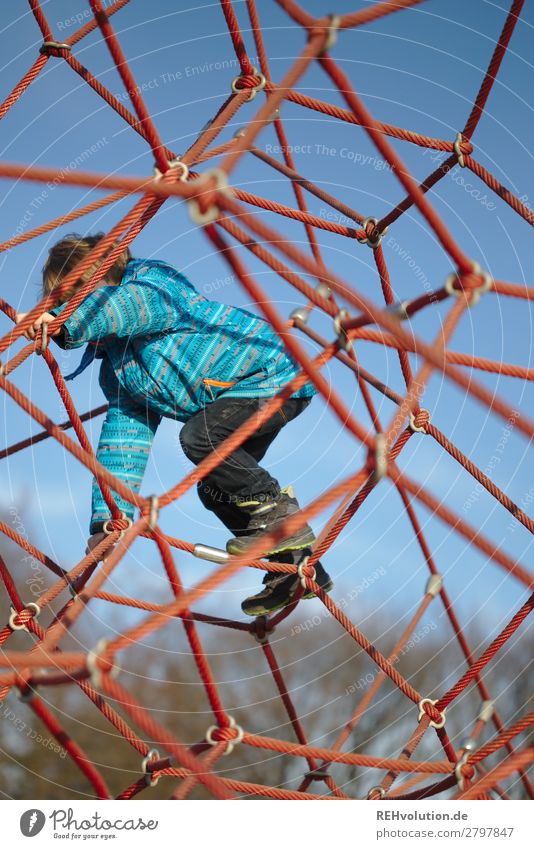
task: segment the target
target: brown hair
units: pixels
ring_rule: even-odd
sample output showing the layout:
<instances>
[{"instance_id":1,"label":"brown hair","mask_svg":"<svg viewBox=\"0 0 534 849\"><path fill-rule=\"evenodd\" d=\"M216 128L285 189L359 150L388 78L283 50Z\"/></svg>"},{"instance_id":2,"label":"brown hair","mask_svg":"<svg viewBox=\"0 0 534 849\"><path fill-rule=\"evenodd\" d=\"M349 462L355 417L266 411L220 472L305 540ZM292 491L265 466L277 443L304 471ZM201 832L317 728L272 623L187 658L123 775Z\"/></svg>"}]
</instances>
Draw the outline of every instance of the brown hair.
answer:
<instances>
[{"instance_id":1,"label":"brown hair","mask_svg":"<svg viewBox=\"0 0 534 849\"><path fill-rule=\"evenodd\" d=\"M66 236L55 244L49 251L48 259L42 269L43 277L43 295L49 294L58 287L67 274L88 255L103 237L104 233L84 236L74 233ZM131 251L127 247L107 272L99 285L119 285L127 264L131 258ZM82 285L87 282L101 265L106 256L114 246L112 245L105 254L94 263L73 285L68 291L61 296L59 304L69 300Z\"/></svg>"}]
</instances>

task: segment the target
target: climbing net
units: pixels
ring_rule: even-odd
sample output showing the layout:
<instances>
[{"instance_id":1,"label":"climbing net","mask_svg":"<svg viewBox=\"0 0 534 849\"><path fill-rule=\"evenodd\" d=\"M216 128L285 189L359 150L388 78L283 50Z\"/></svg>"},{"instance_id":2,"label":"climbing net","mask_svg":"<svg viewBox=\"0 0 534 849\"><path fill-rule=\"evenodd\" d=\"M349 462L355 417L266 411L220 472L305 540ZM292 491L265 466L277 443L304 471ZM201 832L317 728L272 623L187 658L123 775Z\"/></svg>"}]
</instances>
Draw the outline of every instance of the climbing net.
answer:
<instances>
[{"instance_id":1,"label":"climbing net","mask_svg":"<svg viewBox=\"0 0 534 849\"><path fill-rule=\"evenodd\" d=\"M72 758L100 799L111 795L100 770L64 728L41 694L46 688L68 683L80 689L139 755L139 778L117 797L129 800L165 776L173 798L185 798L199 782L215 799L244 794L285 799L348 798L335 774L348 765L375 770L377 779L367 798L490 798L490 793L508 798L499 783L516 774L530 798L534 793L527 771L534 758L533 747L517 747L517 737L534 723L532 712L506 727L484 680L486 667L526 619L534 604L533 594L480 654L474 654L458 619L414 506L419 503L530 592L534 581L529 571L399 467L397 460L410 440L430 437L527 529L534 531L534 521L439 430L419 401L432 374L439 373L531 440L534 424L461 367L531 381L531 369L448 350L448 344L463 315L482 297L534 299L534 289L494 279L462 250L426 196L457 165L469 170L531 226L532 212L476 160L472 141L525 0L514 0L464 127L452 140L431 137L376 121L331 53L344 30L362 26L419 4L423 0L385 0L353 13L315 19L293 0L276 1L307 37L305 47L280 82L272 78L255 0L247 0L248 28L260 65L253 67L231 0L219 0L241 71L229 85L230 95L181 157L163 144L113 28L113 16L129 2L90 0L92 15L66 42L56 40L39 0L28 1L44 40L36 60L0 108L2 118L49 63L61 59L144 139L155 157L154 175L133 177L0 163L0 177L111 190L110 194L0 244L2 252L131 195L135 204L61 284L56 294L46 297L0 340L0 353L5 352L43 311L51 307L97 259L106 258L50 327L58 328L171 196L181 200L301 367L299 375L170 490L148 498L134 492L98 464L83 424L106 410L104 406L78 414L49 345L47 329L0 366L0 386L43 430L1 451L4 459L50 436L95 475L111 512L108 538L67 572L4 521L0 530L47 569L54 580L36 601L26 602L16 585L22 580L0 559L1 577L13 611L0 633L0 701L14 689ZM167 535L159 526L159 513L202 479L281 407L286 399L310 380L366 457L362 466L255 543L245 557L230 556L218 549ZM389 654L382 653L315 582L314 563L329 550L372 492L386 479L397 489L428 570L428 583L413 615ZM310 744L270 639L276 627L296 609L305 588L312 589L329 613L380 669L377 677L347 717L341 733L329 749ZM405 197L379 220L352 209L296 170L280 108L286 101L360 128L370 139L405 191ZM162 628L180 617L214 717L204 739L188 746L166 728L116 677L118 652L135 650L135 643ZM259 641L294 733L294 740L277 739L239 726L226 709L202 644L201 627L229 628ZM274 616L245 622L195 612L194 604L245 567L293 574L298 567L261 559L270 546L328 508L331 513L305 566L299 567L299 588L293 603ZM382 238L413 207L423 216L456 269L438 289L396 303ZM430 605L441 604L464 658L465 670L450 688L435 700L416 690L397 668L400 654ZM347 751L344 745L388 678L413 708L413 731L399 753L383 758ZM139 536L155 542L169 584L169 600L161 606L105 591L105 583ZM299 760L306 770L298 786L288 789L223 777L216 766L225 754L238 760L241 747L253 747ZM65 650L61 644L87 607L97 598L143 612L141 622L86 652ZM318 239L321 230L345 236L358 251L370 249L384 303L380 305L325 267ZM12 374L32 354L41 355L68 413L68 420L57 425L13 381ZM295 197L295 206L285 206L231 185L231 175L243 157L255 157L288 179ZM75 48L89 33L99 30L131 99L131 112L76 58ZM238 247L242 246L301 294L304 302L288 317L281 314L248 271ZM399 394L360 365L354 346L361 339L392 349L398 358L404 388ZM364 428L324 376L324 366L335 359L352 372L372 425ZM457 750L448 733L446 711L471 684L481 699L468 739ZM392 145L391 139L448 155L421 184L415 180ZM313 63L318 63L346 104L342 108L300 93L296 86ZM185 591L172 549L218 563L216 571ZM302 250L249 210L250 206L303 223L311 251ZM417 312L446 309L436 344L426 343L405 327ZM259 108L244 128L227 140L218 138L241 108L258 95ZM416 760L415 751L426 733L436 734L444 754L441 760ZM254 145L265 126L273 125L283 154L279 160ZM308 212L307 197L318 198L352 223L350 227ZM333 342L311 328L316 310L333 320ZM395 411L389 424L381 423L372 391L390 400ZM139 509L139 517L129 524L118 509L112 490ZM26 650L9 650L8 641L16 631L25 631L31 644ZM298 340L298 331L312 340L320 352L312 359ZM15 309L2 299L0 307L14 321ZM409 354L416 354L421 365L414 374ZM162 751L151 749L142 737L157 741ZM110 542L117 543L110 555L99 561ZM218 168L199 167L217 156ZM63 602L55 614L50 606L64 594Z\"/></svg>"}]
</instances>

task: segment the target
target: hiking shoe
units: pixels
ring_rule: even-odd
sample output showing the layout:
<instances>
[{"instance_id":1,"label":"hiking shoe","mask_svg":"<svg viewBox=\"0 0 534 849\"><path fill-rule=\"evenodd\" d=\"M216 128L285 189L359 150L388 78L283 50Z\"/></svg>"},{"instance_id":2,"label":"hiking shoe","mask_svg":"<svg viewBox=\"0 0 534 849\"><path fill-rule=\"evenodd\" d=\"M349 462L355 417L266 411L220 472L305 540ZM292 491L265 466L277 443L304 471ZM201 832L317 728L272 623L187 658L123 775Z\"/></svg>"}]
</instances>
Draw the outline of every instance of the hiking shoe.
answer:
<instances>
[{"instance_id":1,"label":"hiking shoe","mask_svg":"<svg viewBox=\"0 0 534 849\"><path fill-rule=\"evenodd\" d=\"M299 505L290 486L280 492L277 498L256 499L236 502L237 507L248 515L249 519L248 524L242 535L231 539L227 542L226 548L229 553L235 555L243 554L253 543L267 531L272 530L285 519L299 511ZM278 541L264 554L269 555L285 551L299 550L311 545L315 538L310 525L305 525L290 536Z\"/></svg>"},{"instance_id":2,"label":"hiking shoe","mask_svg":"<svg viewBox=\"0 0 534 849\"><path fill-rule=\"evenodd\" d=\"M244 613L251 616L268 615L286 606L292 602L299 586L299 578L292 574L272 572L266 572L263 580L264 588L258 593L245 599L241 606ZM315 565L316 575L315 580L325 592L330 592L334 585L332 580L319 561ZM313 590L307 588L301 598L306 599L315 597ZM300 562L305 558L301 557L290 560L277 557L280 562L295 562L296 559ZM306 557L311 553L309 549ZM291 558L292 553L288 552Z\"/></svg>"}]
</instances>

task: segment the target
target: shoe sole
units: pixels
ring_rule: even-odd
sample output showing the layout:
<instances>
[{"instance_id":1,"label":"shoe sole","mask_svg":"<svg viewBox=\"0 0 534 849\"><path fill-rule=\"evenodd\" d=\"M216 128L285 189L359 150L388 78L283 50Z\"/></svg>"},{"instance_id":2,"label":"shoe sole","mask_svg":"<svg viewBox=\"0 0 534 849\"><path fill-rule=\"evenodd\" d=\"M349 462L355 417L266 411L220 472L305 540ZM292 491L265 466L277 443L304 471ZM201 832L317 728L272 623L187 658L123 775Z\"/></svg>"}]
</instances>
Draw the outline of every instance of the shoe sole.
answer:
<instances>
[{"instance_id":1,"label":"shoe sole","mask_svg":"<svg viewBox=\"0 0 534 849\"><path fill-rule=\"evenodd\" d=\"M273 607L268 608L264 606L258 606L253 609L245 609L242 605L242 609L245 614L251 616L266 616L276 612L284 608L292 603L294 599L292 598ZM328 593L333 589L334 585L333 581L330 580L325 586L320 588L324 591L323 592ZM306 599L315 598L316 594L310 591L302 596L301 600Z\"/></svg>"},{"instance_id":2,"label":"shoe sole","mask_svg":"<svg viewBox=\"0 0 534 849\"><path fill-rule=\"evenodd\" d=\"M315 540L315 536L309 535L301 539L295 538L291 541L286 540L281 542L280 547L274 548L262 555L264 557L288 551L296 551L311 546ZM240 539L227 541L226 549L229 554L236 555L246 554L253 543L243 545Z\"/></svg>"}]
</instances>

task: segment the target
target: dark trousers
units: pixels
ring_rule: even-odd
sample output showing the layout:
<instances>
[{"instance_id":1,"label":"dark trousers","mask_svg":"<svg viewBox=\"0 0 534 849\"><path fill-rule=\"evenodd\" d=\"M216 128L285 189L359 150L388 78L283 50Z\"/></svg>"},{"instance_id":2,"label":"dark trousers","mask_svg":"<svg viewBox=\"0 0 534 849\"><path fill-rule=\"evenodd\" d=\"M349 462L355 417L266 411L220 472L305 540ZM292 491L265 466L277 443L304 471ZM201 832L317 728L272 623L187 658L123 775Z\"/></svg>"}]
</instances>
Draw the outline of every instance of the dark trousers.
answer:
<instances>
[{"instance_id":1,"label":"dark trousers","mask_svg":"<svg viewBox=\"0 0 534 849\"><path fill-rule=\"evenodd\" d=\"M247 528L248 518L236 505L236 500L251 499L261 500L267 496L277 497L280 492L279 483L259 463L282 427L301 413L311 403L309 398L289 398L284 405L238 448L218 465L197 487L198 494L205 507L216 514L226 527L235 534ZM187 421L180 431L180 440L184 453L196 465L208 455L265 403L264 399L250 398L222 397L210 404Z\"/></svg>"}]
</instances>

